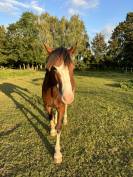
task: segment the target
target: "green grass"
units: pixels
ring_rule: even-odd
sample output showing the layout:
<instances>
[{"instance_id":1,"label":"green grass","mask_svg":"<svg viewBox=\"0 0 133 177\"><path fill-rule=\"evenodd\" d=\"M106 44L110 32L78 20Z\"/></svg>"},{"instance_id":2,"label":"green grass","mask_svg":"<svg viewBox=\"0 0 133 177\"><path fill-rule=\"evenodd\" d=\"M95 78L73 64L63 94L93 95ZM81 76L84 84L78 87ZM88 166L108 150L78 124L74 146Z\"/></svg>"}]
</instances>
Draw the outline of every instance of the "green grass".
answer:
<instances>
[{"instance_id":1,"label":"green grass","mask_svg":"<svg viewBox=\"0 0 133 177\"><path fill-rule=\"evenodd\" d=\"M43 109L43 105L41 97L41 91L42 79L44 76L44 72L5 70L0 70L0 152L0 176L37 177L98 177L131 177L132 175L133 164L132 155L132 132L133 128L132 124L133 116L133 89L122 89L119 84L122 81L131 80L133 76L132 74L127 74L107 72L75 72L76 84L77 85L75 99L74 103L69 107L68 114L68 125L63 127L61 138L61 150L63 154L63 163L59 165L55 165L53 161L55 138L51 138L49 134L49 122L46 118L46 114Z\"/></svg>"},{"instance_id":2,"label":"green grass","mask_svg":"<svg viewBox=\"0 0 133 177\"><path fill-rule=\"evenodd\" d=\"M39 72L32 70L19 70L7 69L3 69L5 70L0 69L0 79L6 79L10 77L11 78L12 76L12 78L21 76L22 77L29 75L27 76L29 76L39 73Z\"/></svg>"}]
</instances>

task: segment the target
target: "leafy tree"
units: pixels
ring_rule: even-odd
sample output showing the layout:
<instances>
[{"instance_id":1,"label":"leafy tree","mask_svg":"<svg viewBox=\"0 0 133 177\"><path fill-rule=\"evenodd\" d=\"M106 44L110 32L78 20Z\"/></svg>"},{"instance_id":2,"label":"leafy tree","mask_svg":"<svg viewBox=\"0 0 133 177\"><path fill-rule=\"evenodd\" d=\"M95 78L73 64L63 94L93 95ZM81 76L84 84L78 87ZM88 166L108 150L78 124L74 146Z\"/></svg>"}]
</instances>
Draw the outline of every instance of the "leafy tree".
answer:
<instances>
[{"instance_id":1,"label":"leafy tree","mask_svg":"<svg viewBox=\"0 0 133 177\"><path fill-rule=\"evenodd\" d=\"M105 56L107 51L107 45L105 41L104 35L101 33L97 33L95 37L93 39L91 45L92 43L92 50L94 54L95 59L95 63L97 63L97 64L104 61L105 60Z\"/></svg>"},{"instance_id":2,"label":"leafy tree","mask_svg":"<svg viewBox=\"0 0 133 177\"><path fill-rule=\"evenodd\" d=\"M64 46L64 47L68 46L67 35L68 37L69 25L69 21L64 17L63 16L59 22L59 35L58 33L59 37L59 41L58 45L60 46Z\"/></svg>"},{"instance_id":3,"label":"leafy tree","mask_svg":"<svg viewBox=\"0 0 133 177\"><path fill-rule=\"evenodd\" d=\"M23 63L28 64L43 63L43 54L42 47L39 40L39 33L37 27L36 20L37 22L37 17L33 14L29 12L27 12L23 14L19 21L13 24L9 25L7 35L8 41L7 45L8 57L8 61L11 63L17 64L21 64Z\"/></svg>"},{"instance_id":4,"label":"leafy tree","mask_svg":"<svg viewBox=\"0 0 133 177\"><path fill-rule=\"evenodd\" d=\"M68 48L75 45L77 42L77 52L76 63L80 62L82 62L82 58L86 57L88 52L89 53L90 53L90 49L88 49L89 43L87 32L86 32L84 24L82 20L80 20L79 16L74 15L74 16L71 17L69 21L64 17L61 18L61 20L59 20L55 17L51 16L50 15L46 13L47 14L42 14L39 19L39 27L41 39L50 46L54 48L61 46ZM87 55L90 56L90 55L91 54ZM80 60L81 57L81 61Z\"/></svg>"},{"instance_id":5,"label":"leafy tree","mask_svg":"<svg viewBox=\"0 0 133 177\"><path fill-rule=\"evenodd\" d=\"M90 47L89 40L83 21L78 17L80 16L75 15L73 16L72 16L68 24L66 34L66 39L67 43L65 45L68 47L72 46L70 45L75 45L76 42L77 44L76 56L75 58L76 68L82 69L80 68L86 68L91 58L91 52Z\"/></svg>"},{"instance_id":6,"label":"leafy tree","mask_svg":"<svg viewBox=\"0 0 133 177\"><path fill-rule=\"evenodd\" d=\"M6 31L4 27L5 26L0 26L0 64L5 64L6 62L5 48L6 38Z\"/></svg>"},{"instance_id":7,"label":"leafy tree","mask_svg":"<svg viewBox=\"0 0 133 177\"><path fill-rule=\"evenodd\" d=\"M46 43L48 46L53 47L54 47L54 43L53 45L54 41L53 43L56 33L55 35L55 31L58 31L54 28L58 26L54 24L52 24L52 21L56 21L55 23L57 23L56 18L55 20L53 16L52 18L48 13L44 13L46 14L42 14L39 18L38 16L38 25L39 35L40 41L43 43L41 44Z\"/></svg>"},{"instance_id":8,"label":"leafy tree","mask_svg":"<svg viewBox=\"0 0 133 177\"><path fill-rule=\"evenodd\" d=\"M122 57L122 62L124 65L133 67L133 13L128 13L127 16L126 21L124 23L125 26L124 31L124 36L123 34L124 40L123 46Z\"/></svg>"},{"instance_id":9,"label":"leafy tree","mask_svg":"<svg viewBox=\"0 0 133 177\"><path fill-rule=\"evenodd\" d=\"M73 16L72 16L69 22L68 28L67 31L66 38L68 42L66 45L69 45L66 47L72 46L70 45L75 45L76 42L77 44L77 53L80 53L84 51L84 49L88 48L87 47L87 43L89 43L89 41L87 33L85 29L85 27L83 21L78 17L80 16L75 15Z\"/></svg>"},{"instance_id":10,"label":"leafy tree","mask_svg":"<svg viewBox=\"0 0 133 177\"><path fill-rule=\"evenodd\" d=\"M51 47L55 48L61 46L68 48L75 45L77 42L77 53L75 61L78 67L80 65L87 67L91 59L91 52L89 43L89 39L83 22L79 17L75 15L70 18L70 20L68 20L64 17L62 17L60 21L57 17L51 16L47 13L37 16L32 13L28 12L24 12L18 22L12 24L7 28L6 37L6 44L5 51L8 64L14 66L18 67L18 65L23 64L30 64L45 63L47 54L45 50L43 50L43 43L45 43Z\"/></svg>"},{"instance_id":11,"label":"leafy tree","mask_svg":"<svg viewBox=\"0 0 133 177\"><path fill-rule=\"evenodd\" d=\"M6 29L8 30L6 36L6 48L7 60L9 64L10 65L14 65L16 62L21 60L22 57L23 59L23 51L21 49L23 40L22 42L23 35L22 37L22 35L18 29L18 24L12 24Z\"/></svg>"},{"instance_id":12,"label":"leafy tree","mask_svg":"<svg viewBox=\"0 0 133 177\"><path fill-rule=\"evenodd\" d=\"M133 53L133 13L128 13L125 21L120 23L119 24L116 28L115 28L110 41L109 44L109 48L108 55L113 61L115 63L119 66L133 66L133 57L132 59Z\"/></svg>"}]
</instances>

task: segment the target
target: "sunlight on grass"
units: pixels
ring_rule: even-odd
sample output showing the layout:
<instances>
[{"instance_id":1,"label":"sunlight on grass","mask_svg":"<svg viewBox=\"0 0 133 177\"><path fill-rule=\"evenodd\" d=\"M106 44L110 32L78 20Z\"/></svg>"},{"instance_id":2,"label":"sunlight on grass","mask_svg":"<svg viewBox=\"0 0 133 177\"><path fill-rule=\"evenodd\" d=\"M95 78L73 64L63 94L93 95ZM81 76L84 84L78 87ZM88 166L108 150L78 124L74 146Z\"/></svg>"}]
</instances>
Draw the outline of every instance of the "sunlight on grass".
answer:
<instances>
[{"instance_id":1,"label":"sunlight on grass","mask_svg":"<svg viewBox=\"0 0 133 177\"><path fill-rule=\"evenodd\" d=\"M28 71L15 71L9 70L4 71L0 70L0 152L0 176L31 176L35 177L42 176L55 176L80 177L113 176L132 176L132 170L133 164L131 151L132 149L132 139L131 137L133 128L131 122L133 118L133 90L123 90L119 85L120 81L124 81L132 79L133 75L129 74L98 72L79 72L75 74L77 88L74 102L70 107L68 113L68 125L63 127L61 138L61 150L63 154L63 162L60 166L53 164L53 158L55 139L49 136L49 124L44 111L41 96L41 87L44 74L43 72Z\"/></svg>"}]
</instances>

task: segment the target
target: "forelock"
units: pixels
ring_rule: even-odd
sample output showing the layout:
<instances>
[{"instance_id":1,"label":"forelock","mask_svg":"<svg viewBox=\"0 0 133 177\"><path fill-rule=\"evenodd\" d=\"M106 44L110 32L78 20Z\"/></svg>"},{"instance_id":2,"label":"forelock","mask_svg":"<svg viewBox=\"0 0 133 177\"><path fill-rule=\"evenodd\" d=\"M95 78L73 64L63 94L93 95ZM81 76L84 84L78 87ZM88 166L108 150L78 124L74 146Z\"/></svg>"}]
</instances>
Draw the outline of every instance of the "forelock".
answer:
<instances>
[{"instance_id":1,"label":"forelock","mask_svg":"<svg viewBox=\"0 0 133 177\"><path fill-rule=\"evenodd\" d=\"M68 65L69 66L72 62L70 55L67 49L63 47L59 47L61 48L58 48L51 52L52 53L48 56L47 61L46 67L47 69L51 69L52 66L57 65L59 66L60 64L64 63L64 65Z\"/></svg>"}]
</instances>

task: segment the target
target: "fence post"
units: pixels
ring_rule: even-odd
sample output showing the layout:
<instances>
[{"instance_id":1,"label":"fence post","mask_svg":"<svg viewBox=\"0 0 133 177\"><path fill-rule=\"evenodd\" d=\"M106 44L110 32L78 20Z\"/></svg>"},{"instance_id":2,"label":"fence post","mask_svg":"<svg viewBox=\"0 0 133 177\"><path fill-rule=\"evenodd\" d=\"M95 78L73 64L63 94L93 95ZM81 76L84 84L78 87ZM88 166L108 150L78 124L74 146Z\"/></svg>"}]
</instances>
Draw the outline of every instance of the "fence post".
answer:
<instances>
[{"instance_id":1,"label":"fence post","mask_svg":"<svg viewBox=\"0 0 133 177\"><path fill-rule=\"evenodd\" d=\"M25 71L25 64L23 64L23 68Z\"/></svg>"},{"instance_id":2,"label":"fence post","mask_svg":"<svg viewBox=\"0 0 133 177\"><path fill-rule=\"evenodd\" d=\"M32 68L31 66L32 70L34 70L34 67L32 63Z\"/></svg>"},{"instance_id":3,"label":"fence post","mask_svg":"<svg viewBox=\"0 0 133 177\"><path fill-rule=\"evenodd\" d=\"M27 69L30 69L30 66L28 62L27 67Z\"/></svg>"},{"instance_id":4,"label":"fence post","mask_svg":"<svg viewBox=\"0 0 133 177\"><path fill-rule=\"evenodd\" d=\"M41 63L40 68L42 71L42 65Z\"/></svg>"},{"instance_id":5,"label":"fence post","mask_svg":"<svg viewBox=\"0 0 133 177\"><path fill-rule=\"evenodd\" d=\"M36 70L38 70L38 65L37 63Z\"/></svg>"}]
</instances>

